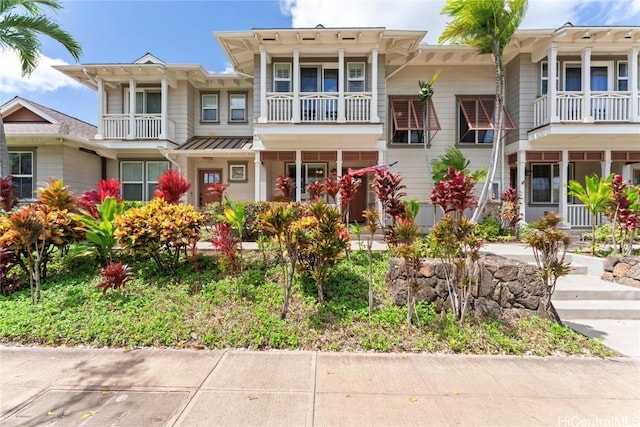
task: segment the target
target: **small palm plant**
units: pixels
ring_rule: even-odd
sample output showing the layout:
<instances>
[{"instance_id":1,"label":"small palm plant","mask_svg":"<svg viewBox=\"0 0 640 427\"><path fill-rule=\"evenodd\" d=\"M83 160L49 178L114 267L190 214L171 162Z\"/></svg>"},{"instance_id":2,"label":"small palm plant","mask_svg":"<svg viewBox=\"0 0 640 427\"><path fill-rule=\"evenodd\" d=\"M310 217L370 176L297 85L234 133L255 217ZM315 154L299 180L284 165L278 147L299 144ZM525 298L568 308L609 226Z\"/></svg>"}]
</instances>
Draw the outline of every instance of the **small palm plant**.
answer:
<instances>
[{"instance_id":1,"label":"small palm plant","mask_svg":"<svg viewBox=\"0 0 640 427\"><path fill-rule=\"evenodd\" d=\"M219 220L227 223L234 229L238 236L239 252L239 263L240 271L242 274L243 268L243 248L242 244L243 242L242 237L244 226L246 221L245 208L242 202L234 203L229 199L227 197L223 214L218 216Z\"/></svg>"},{"instance_id":2,"label":"small palm plant","mask_svg":"<svg viewBox=\"0 0 640 427\"><path fill-rule=\"evenodd\" d=\"M592 236L591 247L591 251L595 256L597 242L596 241L596 221L597 215L604 213L610 207L614 201L614 197L611 182L613 177L604 178L594 175L585 177L585 184L584 188L578 181L570 180L568 184L568 194L574 196L584 204L591 214Z\"/></svg>"}]
</instances>

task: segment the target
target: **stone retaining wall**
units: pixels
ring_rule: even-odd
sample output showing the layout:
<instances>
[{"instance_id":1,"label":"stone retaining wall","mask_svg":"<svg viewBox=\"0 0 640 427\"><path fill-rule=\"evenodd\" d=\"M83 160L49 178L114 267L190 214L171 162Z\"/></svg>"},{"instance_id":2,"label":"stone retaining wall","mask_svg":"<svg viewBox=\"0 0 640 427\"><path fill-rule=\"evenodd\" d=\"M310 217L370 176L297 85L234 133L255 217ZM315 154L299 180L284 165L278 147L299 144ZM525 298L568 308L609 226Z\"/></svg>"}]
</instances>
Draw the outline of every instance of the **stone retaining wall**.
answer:
<instances>
[{"instance_id":1,"label":"stone retaining wall","mask_svg":"<svg viewBox=\"0 0 640 427\"><path fill-rule=\"evenodd\" d=\"M472 312L480 315L490 313L498 317L503 316L518 317L535 314L542 317L546 317L543 304L545 286L535 267L526 263L494 255L486 255L480 258L480 277L478 286L473 290L473 294L469 301L468 312ZM451 307L445 277L445 265L438 260L432 259L423 259L417 277L416 301L433 302L438 312ZM394 299L394 303L400 305L406 304L407 290L407 282L403 261L399 258L392 258L386 278L387 286Z\"/></svg>"},{"instance_id":2,"label":"stone retaining wall","mask_svg":"<svg viewBox=\"0 0 640 427\"><path fill-rule=\"evenodd\" d=\"M601 279L616 282L625 285L640 288L640 257L636 256L608 256L604 265L604 272Z\"/></svg>"}]
</instances>

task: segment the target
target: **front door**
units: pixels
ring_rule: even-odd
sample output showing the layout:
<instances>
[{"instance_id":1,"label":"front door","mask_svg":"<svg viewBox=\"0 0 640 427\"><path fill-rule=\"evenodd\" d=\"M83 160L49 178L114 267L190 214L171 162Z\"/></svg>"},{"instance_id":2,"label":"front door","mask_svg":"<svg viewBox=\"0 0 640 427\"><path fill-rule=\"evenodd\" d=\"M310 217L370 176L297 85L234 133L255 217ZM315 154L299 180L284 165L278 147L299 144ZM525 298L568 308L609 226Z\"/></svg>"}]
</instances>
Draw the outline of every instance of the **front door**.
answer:
<instances>
[{"instance_id":1,"label":"front door","mask_svg":"<svg viewBox=\"0 0 640 427\"><path fill-rule=\"evenodd\" d=\"M360 184L353 198L349 203L348 211L349 213L349 222L357 222L361 223L365 221L364 211L367 209L367 193L369 189L367 175L355 178L360 180ZM343 175L347 174L348 169L344 168L343 171Z\"/></svg>"},{"instance_id":2,"label":"front door","mask_svg":"<svg viewBox=\"0 0 640 427\"><path fill-rule=\"evenodd\" d=\"M212 194L208 190L211 184L222 183L222 169L206 169L199 171L199 207L203 208L206 204L220 201L220 199L216 197Z\"/></svg>"}]
</instances>

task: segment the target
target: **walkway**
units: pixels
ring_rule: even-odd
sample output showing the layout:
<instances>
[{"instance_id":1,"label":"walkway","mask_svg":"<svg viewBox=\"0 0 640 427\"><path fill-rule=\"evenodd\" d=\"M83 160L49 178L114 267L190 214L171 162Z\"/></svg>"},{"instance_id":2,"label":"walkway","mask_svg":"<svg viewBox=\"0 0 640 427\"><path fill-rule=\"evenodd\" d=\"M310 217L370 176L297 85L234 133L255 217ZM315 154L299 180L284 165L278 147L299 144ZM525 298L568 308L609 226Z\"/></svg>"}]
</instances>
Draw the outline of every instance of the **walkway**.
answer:
<instances>
[{"instance_id":1,"label":"walkway","mask_svg":"<svg viewBox=\"0 0 640 427\"><path fill-rule=\"evenodd\" d=\"M296 352L206 351L155 349L126 351L110 349L61 349L0 346L0 426L62 425L67 426L379 426L478 425L505 426L549 425L564 426L587 425L611 425L630 426L640 424L640 361L629 359L608 359L568 357L455 356L451 355Z\"/></svg>"}]
</instances>

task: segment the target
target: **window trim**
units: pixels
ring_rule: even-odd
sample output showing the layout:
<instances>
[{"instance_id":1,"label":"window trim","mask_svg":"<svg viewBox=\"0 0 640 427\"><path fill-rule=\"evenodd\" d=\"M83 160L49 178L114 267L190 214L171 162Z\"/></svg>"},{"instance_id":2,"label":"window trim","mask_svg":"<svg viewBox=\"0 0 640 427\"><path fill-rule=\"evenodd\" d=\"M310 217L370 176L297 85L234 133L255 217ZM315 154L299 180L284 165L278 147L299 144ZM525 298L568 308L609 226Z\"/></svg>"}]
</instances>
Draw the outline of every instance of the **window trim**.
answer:
<instances>
[{"instance_id":1,"label":"window trim","mask_svg":"<svg viewBox=\"0 0 640 427\"><path fill-rule=\"evenodd\" d=\"M539 88L540 96L543 96L548 94L549 85L548 84L549 76L549 72L548 61L540 61L540 84ZM560 62L556 61L556 91L560 90L559 89L560 73ZM547 90L543 90L543 83L545 80L547 83ZM544 69L544 65L547 65L547 72L545 76Z\"/></svg>"},{"instance_id":2,"label":"window trim","mask_svg":"<svg viewBox=\"0 0 640 427\"><path fill-rule=\"evenodd\" d=\"M36 171L36 162L35 164L36 156L36 150L21 149L19 150L8 150L9 157L12 153L15 154L31 154L31 174L13 174L10 169L8 174L15 178L31 178L31 197L18 197L19 200L28 200L35 199ZM9 162L9 167L11 166L11 162ZM24 196L21 193L20 196Z\"/></svg>"},{"instance_id":3,"label":"window trim","mask_svg":"<svg viewBox=\"0 0 640 427\"><path fill-rule=\"evenodd\" d=\"M561 168L563 164L556 162L531 162L529 189L530 193L529 198L529 204L538 206L545 205L559 205L562 193L561 189L562 185L568 184L560 182L562 174ZM549 201L533 201L533 182L534 178L533 169L533 165L540 166L549 166L551 169L550 196ZM554 175L554 170L557 165L558 172L557 176L559 182L558 200L553 200L553 179L557 177ZM567 176L568 180L574 179L575 169L573 162L569 162L568 165ZM568 195L568 198L573 197ZM568 199L567 203L569 203Z\"/></svg>"},{"instance_id":4,"label":"window trim","mask_svg":"<svg viewBox=\"0 0 640 427\"><path fill-rule=\"evenodd\" d=\"M621 81L625 81L627 85L627 89L625 91L630 91L629 80L629 64L627 60L621 60L616 62L616 73L615 90L618 91L623 91L623 90L620 89L620 83ZM623 65L622 64L626 65L627 71L626 76L622 76L620 73L620 65Z\"/></svg>"},{"instance_id":5,"label":"window trim","mask_svg":"<svg viewBox=\"0 0 640 427\"><path fill-rule=\"evenodd\" d=\"M289 62L274 62L273 67L273 92L282 93L288 93L292 92L292 64ZM288 65L288 78L282 78L277 76L276 69L276 65ZM288 86L289 90L280 92L276 90L277 86L276 82L284 82L288 82Z\"/></svg>"},{"instance_id":6,"label":"window trim","mask_svg":"<svg viewBox=\"0 0 640 427\"><path fill-rule=\"evenodd\" d=\"M159 113L147 113L147 95L150 93L156 93L162 96L162 92L160 87L155 86L146 88L144 87L136 87L135 93L136 95L140 93L143 94L143 111L140 113L136 112L135 114L162 114L161 110ZM125 86L123 89L124 94L123 97L123 114L129 114L130 98L130 94L129 87ZM162 105L159 107L162 109ZM137 106L137 99L136 104Z\"/></svg>"},{"instance_id":7,"label":"window trim","mask_svg":"<svg viewBox=\"0 0 640 427\"><path fill-rule=\"evenodd\" d=\"M420 145L424 146L424 134L419 138L420 142L411 142L412 138L411 136L412 132L422 133L425 129L422 123L422 112L424 107L416 108L415 103L421 103L418 96L412 95L403 95L399 96L389 96L389 101L391 118L390 123L390 144L398 146ZM430 116L426 127L426 131L438 131L441 129L432 99L428 99ZM404 110L396 113L396 103L407 101L408 118L406 126L398 123L398 116L402 114ZM397 131L407 131L407 142L394 141L394 137Z\"/></svg>"},{"instance_id":8,"label":"window trim","mask_svg":"<svg viewBox=\"0 0 640 427\"><path fill-rule=\"evenodd\" d=\"M220 99L219 92L201 92L200 102L200 106L201 114L200 119L201 123L208 123L206 124L215 123L220 123ZM204 98L206 96L216 96L216 104L215 108L211 107L205 108ZM204 115L205 110L216 110L216 120L205 120Z\"/></svg>"},{"instance_id":9,"label":"window trim","mask_svg":"<svg viewBox=\"0 0 640 427\"><path fill-rule=\"evenodd\" d=\"M229 114L228 119L228 123L248 123L248 97L247 92L228 92L228 112ZM244 112L244 116L242 120L238 119L232 119L232 110L240 110L237 108L232 108L232 97L241 95L244 99L244 106L243 110Z\"/></svg>"},{"instance_id":10,"label":"window trim","mask_svg":"<svg viewBox=\"0 0 640 427\"><path fill-rule=\"evenodd\" d=\"M346 75L347 79L347 88L346 92L351 92L355 93L366 92L366 63L362 61L351 61L347 63L347 71ZM351 77L350 73L350 69L351 65L362 65L362 75L358 77ZM362 91L355 91L351 90L350 85L351 82L362 82Z\"/></svg>"},{"instance_id":11,"label":"window trim","mask_svg":"<svg viewBox=\"0 0 640 427\"><path fill-rule=\"evenodd\" d=\"M457 113L458 115L456 129L457 135L456 140L456 144L466 146L472 146L476 145L489 146L493 145L493 137L491 142L478 142L478 131L495 131L495 126L493 122L493 107L495 103L495 95L456 95L456 101ZM505 105L503 105L504 118L503 131L515 130L516 127L507 110ZM474 142L467 142L461 141L462 137L471 132L475 132ZM461 135L461 129L462 119L466 122L468 128L464 135ZM473 102L473 111L469 110Z\"/></svg>"},{"instance_id":12,"label":"window trim","mask_svg":"<svg viewBox=\"0 0 640 427\"><path fill-rule=\"evenodd\" d=\"M156 163L162 163L167 166L167 170L172 168L170 162L166 160L156 159L143 160L135 159L124 159L120 160L119 171L119 176L122 187L122 194L124 198L124 188L125 184L138 184L142 186L142 201L148 201L154 198L154 194L149 194L149 184L157 184L157 180L153 181L149 180L149 164ZM125 181L123 178L123 164L142 164L142 181Z\"/></svg>"},{"instance_id":13,"label":"window trim","mask_svg":"<svg viewBox=\"0 0 640 427\"><path fill-rule=\"evenodd\" d=\"M248 178L248 161L228 161L228 181L236 183L248 183L249 179ZM243 176L240 178L234 178L234 174L232 173L234 168L239 168L240 166L243 170Z\"/></svg>"}]
</instances>

